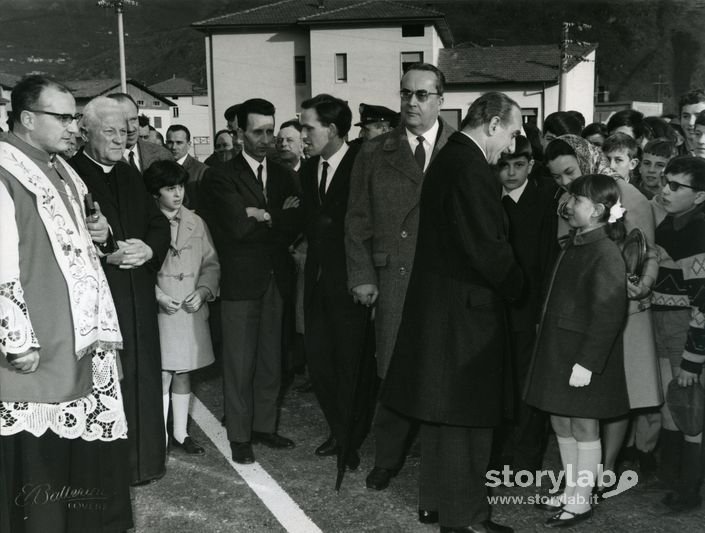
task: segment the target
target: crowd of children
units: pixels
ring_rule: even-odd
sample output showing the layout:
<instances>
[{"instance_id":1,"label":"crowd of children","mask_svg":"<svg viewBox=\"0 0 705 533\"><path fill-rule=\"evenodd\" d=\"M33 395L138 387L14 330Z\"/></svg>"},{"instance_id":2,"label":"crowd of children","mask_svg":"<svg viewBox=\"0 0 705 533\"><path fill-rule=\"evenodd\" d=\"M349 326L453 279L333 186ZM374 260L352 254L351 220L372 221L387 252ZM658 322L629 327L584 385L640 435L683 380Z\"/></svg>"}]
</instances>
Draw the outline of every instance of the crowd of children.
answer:
<instances>
[{"instance_id":1,"label":"crowd of children","mask_svg":"<svg viewBox=\"0 0 705 533\"><path fill-rule=\"evenodd\" d=\"M497 169L510 228L510 240L529 283L525 298L513 304L510 314L516 387L523 400L515 423L517 429L511 444L514 470L540 467L545 438L547 413L556 436L564 470L572 481L587 474L590 484L567 483L563 492L536 506L553 513L545 524L550 527L566 527L590 518L595 504L612 489L615 478L597 475L603 471L615 473L628 462L638 468L642 482L652 483L667 492L662 502L673 512L692 510L701 504L699 491L703 478L700 406L666 401L668 391L683 392L686 387L701 386L705 349L705 170L705 92L696 90L680 98L680 125L631 110L615 113L607 124L582 125L572 112L550 114L536 143L520 137L513 154L504 154ZM628 272L621 252L627 236L636 231L644 241L639 272Z\"/></svg>"}]
</instances>

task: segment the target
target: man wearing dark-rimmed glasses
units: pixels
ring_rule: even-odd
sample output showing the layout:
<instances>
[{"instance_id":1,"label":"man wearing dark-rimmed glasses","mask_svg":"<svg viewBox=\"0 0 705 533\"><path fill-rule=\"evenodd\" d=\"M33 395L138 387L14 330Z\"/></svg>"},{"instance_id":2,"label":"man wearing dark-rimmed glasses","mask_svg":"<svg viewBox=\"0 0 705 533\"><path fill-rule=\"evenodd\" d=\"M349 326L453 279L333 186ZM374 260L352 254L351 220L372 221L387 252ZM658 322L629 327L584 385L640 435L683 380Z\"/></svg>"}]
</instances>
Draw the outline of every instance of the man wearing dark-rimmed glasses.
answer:
<instances>
[{"instance_id":1,"label":"man wearing dark-rimmed glasses","mask_svg":"<svg viewBox=\"0 0 705 533\"><path fill-rule=\"evenodd\" d=\"M121 531L132 527L126 442L127 430L119 380L116 350L123 346L112 297L93 242L106 242L109 228L104 215L92 216L84 210L85 185L61 156L77 132L75 100L66 87L40 75L22 79L12 91L12 130L0 139L0 355L0 531L79 533L85 531ZM42 500L41 496L68 488L77 497Z\"/></svg>"},{"instance_id":2,"label":"man wearing dark-rimmed glasses","mask_svg":"<svg viewBox=\"0 0 705 533\"><path fill-rule=\"evenodd\" d=\"M375 305L376 352L378 376L384 380L394 347L414 257L419 219L418 203L426 169L454 130L439 115L442 106L445 79L443 73L434 66L426 63L417 63L410 66L402 78L400 88L401 124L392 131L366 142L359 153L352 173L345 236L349 287L355 301L366 306ZM414 424L408 419L378 404L373 430L376 443L375 466L366 479L367 488L383 491L402 466Z\"/></svg>"}]
</instances>

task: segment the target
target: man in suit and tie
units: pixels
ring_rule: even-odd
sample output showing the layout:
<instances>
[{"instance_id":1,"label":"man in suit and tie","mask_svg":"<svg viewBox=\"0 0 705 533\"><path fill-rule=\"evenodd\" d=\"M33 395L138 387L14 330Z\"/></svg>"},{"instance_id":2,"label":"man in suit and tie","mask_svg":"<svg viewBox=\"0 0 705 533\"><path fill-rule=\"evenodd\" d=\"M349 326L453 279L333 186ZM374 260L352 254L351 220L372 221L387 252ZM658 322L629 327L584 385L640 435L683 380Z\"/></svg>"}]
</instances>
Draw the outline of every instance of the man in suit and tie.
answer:
<instances>
[{"instance_id":1,"label":"man in suit and tie","mask_svg":"<svg viewBox=\"0 0 705 533\"><path fill-rule=\"evenodd\" d=\"M442 533L469 532L512 532L511 528L491 522L486 485L493 430L502 420L506 403L508 362L505 303L521 296L523 276L508 240L507 223L500 199L500 185L490 166L497 163L502 152L514 149L514 138L522 131L521 108L503 93L491 92L474 101L461 125L462 131L453 134L428 171L421 196L417 248L398 335L380 401L390 408L421 421L421 463L419 483L419 509L426 522L439 521Z\"/></svg>"},{"instance_id":2,"label":"man in suit and tie","mask_svg":"<svg viewBox=\"0 0 705 533\"><path fill-rule=\"evenodd\" d=\"M201 188L205 217L212 234L221 263L221 296L223 367L226 426L234 462L245 464L255 462L251 442L260 443L272 448L293 448L294 442L276 433L277 401L280 387L282 359L281 346L283 300L290 297L293 283L293 266L288 247L300 230L300 209L291 172L266 157L274 138L274 106L266 100L252 99L242 103L238 109L238 122L244 141L244 151L232 159L207 170Z\"/></svg>"},{"instance_id":3,"label":"man in suit and tie","mask_svg":"<svg viewBox=\"0 0 705 533\"><path fill-rule=\"evenodd\" d=\"M315 450L317 455L333 455L351 432L356 435L355 442L348 443L351 449L346 459L348 467L355 469L360 464L357 450L367 431L363 426L352 432L350 426L352 405L362 359L366 355L369 312L367 308L353 302L347 289L347 274L344 241L344 219L347 210L351 171L359 146L349 146L344 140L351 126L352 112L344 101L326 94L321 94L302 103L301 125L305 151L310 158L304 164L300 173L305 217L305 232L308 242L304 281L305 341L309 372L315 393L330 428L329 438ZM359 423L364 424L364 417L358 417ZM372 374L367 383L375 381Z\"/></svg>"},{"instance_id":4,"label":"man in suit and tie","mask_svg":"<svg viewBox=\"0 0 705 533\"><path fill-rule=\"evenodd\" d=\"M117 101L120 105L123 112L127 118L127 138L126 147L124 151L123 160L128 163L134 168L142 174L155 160L173 160L171 153L162 146L144 140L139 138L139 107L133 97L126 93L112 93L107 97Z\"/></svg>"},{"instance_id":5,"label":"man in suit and tie","mask_svg":"<svg viewBox=\"0 0 705 533\"><path fill-rule=\"evenodd\" d=\"M349 206L346 217L345 238L349 287L356 301L366 305L376 304L375 317L376 349L378 376L384 381L396 338L415 251L418 225L418 203L425 171L454 130L439 115L443 102L444 74L433 65L418 63L411 66L401 80L400 95L401 125L390 132L365 142L356 161L351 179ZM367 488L383 491L402 466L415 423L379 404L373 427L376 445L375 466L366 479Z\"/></svg>"},{"instance_id":6,"label":"man in suit and tie","mask_svg":"<svg viewBox=\"0 0 705 533\"><path fill-rule=\"evenodd\" d=\"M185 186L186 200L185 205L190 209L199 212L199 196L202 179L208 167L190 155L189 151L191 147L191 134L187 127L179 124L169 126L166 133L166 147L171 153L174 159L187 171L189 178Z\"/></svg>"}]
</instances>

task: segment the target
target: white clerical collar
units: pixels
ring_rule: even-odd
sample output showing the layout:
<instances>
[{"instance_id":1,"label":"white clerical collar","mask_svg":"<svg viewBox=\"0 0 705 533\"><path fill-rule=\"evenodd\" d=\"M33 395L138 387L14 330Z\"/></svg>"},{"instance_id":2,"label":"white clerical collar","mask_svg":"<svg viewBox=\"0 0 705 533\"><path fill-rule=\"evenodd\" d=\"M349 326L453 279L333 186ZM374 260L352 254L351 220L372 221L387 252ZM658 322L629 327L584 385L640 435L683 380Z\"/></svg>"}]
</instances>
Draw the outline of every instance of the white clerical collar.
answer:
<instances>
[{"instance_id":1,"label":"white clerical collar","mask_svg":"<svg viewBox=\"0 0 705 533\"><path fill-rule=\"evenodd\" d=\"M93 158L84 150L84 154L89 160L93 161L96 165L100 166L105 174L109 174L112 170L114 168L115 164L111 165L106 165L101 163L97 161Z\"/></svg>"},{"instance_id":2,"label":"white clerical collar","mask_svg":"<svg viewBox=\"0 0 705 533\"><path fill-rule=\"evenodd\" d=\"M523 193L526 188L528 183L528 178L521 186L513 190L509 191L503 186L502 197L509 196L516 203L518 203Z\"/></svg>"}]
</instances>

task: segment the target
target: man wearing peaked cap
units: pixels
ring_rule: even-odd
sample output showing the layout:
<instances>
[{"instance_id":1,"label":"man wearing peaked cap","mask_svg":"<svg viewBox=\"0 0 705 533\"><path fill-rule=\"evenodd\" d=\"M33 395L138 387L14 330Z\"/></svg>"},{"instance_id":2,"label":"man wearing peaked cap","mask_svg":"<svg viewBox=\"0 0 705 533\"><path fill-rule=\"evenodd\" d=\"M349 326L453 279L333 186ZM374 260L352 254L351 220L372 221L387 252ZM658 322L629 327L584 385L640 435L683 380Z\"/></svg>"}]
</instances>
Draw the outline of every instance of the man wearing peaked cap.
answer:
<instances>
[{"instance_id":1,"label":"man wearing peaked cap","mask_svg":"<svg viewBox=\"0 0 705 533\"><path fill-rule=\"evenodd\" d=\"M365 140L369 140L374 138L391 130L399 124L399 114L386 107L366 104L362 103L359 108L361 121L354 125L361 127L360 136Z\"/></svg>"}]
</instances>

